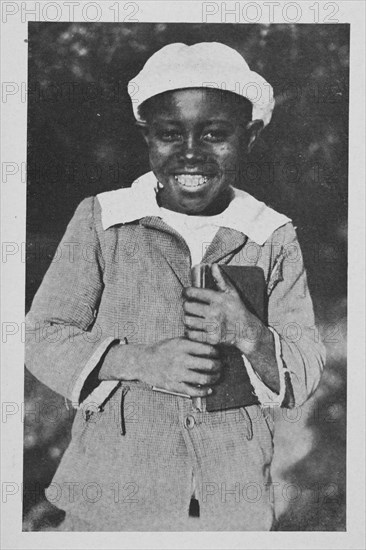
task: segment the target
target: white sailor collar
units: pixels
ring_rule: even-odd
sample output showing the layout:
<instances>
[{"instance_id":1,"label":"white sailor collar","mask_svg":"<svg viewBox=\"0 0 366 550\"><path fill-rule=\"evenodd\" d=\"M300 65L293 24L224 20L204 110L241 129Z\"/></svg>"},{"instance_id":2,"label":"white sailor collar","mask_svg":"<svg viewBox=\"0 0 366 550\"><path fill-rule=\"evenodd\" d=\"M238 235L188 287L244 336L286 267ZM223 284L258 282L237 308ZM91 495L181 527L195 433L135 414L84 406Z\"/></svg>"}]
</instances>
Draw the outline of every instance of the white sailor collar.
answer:
<instances>
[{"instance_id":1,"label":"white sailor collar","mask_svg":"<svg viewBox=\"0 0 366 550\"><path fill-rule=\"evenodd\" d=\"M156 184L156 178L153 172L149 172L135 180L130 188L124 188L98 194L97 197L101 207L101 216L103 229L106 230L116 224L125 224L148 216L161 217L161 212L156 200L155 190ZM273 232L280 227L291 221L288 217L274 210L244 191L234 188L234 197L225 211L219 216L215 216L215 224L236 230L244 234L259 245L263 245Z\"/></svg>"}]
</instances>

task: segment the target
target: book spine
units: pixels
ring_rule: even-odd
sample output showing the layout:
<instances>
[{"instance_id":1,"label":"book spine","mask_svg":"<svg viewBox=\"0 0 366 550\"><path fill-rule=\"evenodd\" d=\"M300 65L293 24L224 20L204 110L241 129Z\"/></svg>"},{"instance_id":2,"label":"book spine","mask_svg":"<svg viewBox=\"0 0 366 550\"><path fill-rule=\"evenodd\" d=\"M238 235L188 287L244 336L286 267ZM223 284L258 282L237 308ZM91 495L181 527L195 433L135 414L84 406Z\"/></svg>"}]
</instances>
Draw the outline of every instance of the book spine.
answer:
<instances>
[{"instance_id":1,"label":"book spine","mask_svg":"<svg viewBox=\"0 0 366 550\"><path fill-rule=\"evenodd\" d=\"M192 267L191 273L192 279L192 286L198 288L205 288L205 279L207 264L199 264ZM206 398L196 397L198 398L192 398L192 404L195 409L202 412L206 410Z\"/></svg>"}]
</instances>

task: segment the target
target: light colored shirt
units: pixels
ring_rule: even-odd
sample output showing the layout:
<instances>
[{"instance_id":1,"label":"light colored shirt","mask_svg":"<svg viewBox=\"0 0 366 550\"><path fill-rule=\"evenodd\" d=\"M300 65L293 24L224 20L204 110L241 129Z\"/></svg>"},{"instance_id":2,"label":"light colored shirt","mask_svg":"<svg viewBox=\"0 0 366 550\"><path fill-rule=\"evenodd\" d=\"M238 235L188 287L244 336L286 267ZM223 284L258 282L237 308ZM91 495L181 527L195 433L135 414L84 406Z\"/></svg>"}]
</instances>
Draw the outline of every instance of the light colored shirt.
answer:
<instances>
[{"instance_id":1,"label":"light colored shirt","mask_svg":"<svg viewBox=\"0 0 366 550\"><path fill-rule=\"evenodd\" d=\"M194 216L176 212L161 207L160 210L163 221L178 232L184 239L188 246L190 253L192 266L201 262L207 247L212 241L219 228L222 224L220 222L221 216Z\"/></svg>"}]
</instances>

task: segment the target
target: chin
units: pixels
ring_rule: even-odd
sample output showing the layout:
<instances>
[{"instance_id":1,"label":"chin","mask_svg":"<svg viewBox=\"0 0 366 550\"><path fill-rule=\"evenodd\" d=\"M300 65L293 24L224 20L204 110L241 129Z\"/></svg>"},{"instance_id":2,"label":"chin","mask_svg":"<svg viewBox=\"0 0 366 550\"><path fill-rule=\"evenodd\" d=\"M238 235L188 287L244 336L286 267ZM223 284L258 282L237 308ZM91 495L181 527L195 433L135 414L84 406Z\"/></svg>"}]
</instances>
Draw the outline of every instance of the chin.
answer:
<instances>
[{"instance_id":1,"label":"chin","mask_svg":"<svg viewBox=\"0 0 366 550\"><path fill-rule=\"evenodd\" d=\"M179 206L185 213L190 214L195 214L199 215L200 213L205 211L210 208L210 207L214 201L198 201L193 199L189 200L186 199L179 202Z\"/></svg>"}]
</instances>

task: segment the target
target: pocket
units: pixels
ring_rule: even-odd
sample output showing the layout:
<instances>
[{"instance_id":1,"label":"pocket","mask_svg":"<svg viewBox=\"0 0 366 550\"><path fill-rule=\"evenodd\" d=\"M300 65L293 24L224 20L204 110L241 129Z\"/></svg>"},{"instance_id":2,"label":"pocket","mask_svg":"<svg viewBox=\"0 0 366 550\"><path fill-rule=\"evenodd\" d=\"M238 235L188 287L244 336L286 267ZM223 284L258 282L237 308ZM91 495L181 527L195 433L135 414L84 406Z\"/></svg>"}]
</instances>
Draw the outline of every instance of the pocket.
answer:
<instances>
[{"instance_id":1,"label":"pocket","mask_svg":"<svg viewBox=\"0 0 366 550\"><path fill-rule=\"evenodd\" d=\"M251 421L253 435L253 439L257 444L260 450L266 464L270 464L272 460L274 451L273 440L273 428L270 423L269 418L267 418L268 411L262 408L258 405L253 405L245 409Z\"/></svg>"}]
</instances>

